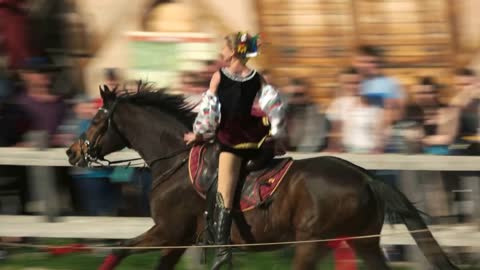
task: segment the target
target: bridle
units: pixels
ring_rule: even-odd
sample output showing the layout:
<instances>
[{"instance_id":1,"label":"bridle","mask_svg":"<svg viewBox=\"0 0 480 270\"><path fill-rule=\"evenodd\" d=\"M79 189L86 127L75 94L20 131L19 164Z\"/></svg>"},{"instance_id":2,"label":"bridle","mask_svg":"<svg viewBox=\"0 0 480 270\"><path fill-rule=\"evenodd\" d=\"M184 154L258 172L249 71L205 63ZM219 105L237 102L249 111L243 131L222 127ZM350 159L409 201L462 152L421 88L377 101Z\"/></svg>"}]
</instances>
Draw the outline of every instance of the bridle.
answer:
<instances>
[{"instance_id":1,"label":"bridle","mask_svg":"<svg viewBox=\"0 0 480 270\"><path fill-rule=\"evenodd\" d=\"M113 118L113 114L118 104L118 100L115 100L110 109L105 107L101 107L97 112L106 115L107 124L105 124L93 135L91 140L88 139L85 132L80 135L78 140L81 147L82 155L85 162L87 162L88 166L92 167L95 165L102 165L101 161L107 161L102 157L97 156L99 155L101 149L98 145L99 141L102 139L106 132L110 127L113 127L115 132L116 132L127 146L129 145L128 142L118 130L118 127L114 123Z\"/></svg>"},{"instance_id":2,"label":"bridle","mask_svg":"<svg viewBox=\"0 0 480 270\"><path fill-rule=\"evenodd\" d=\"M91 140L89 140L84 131L79 137L83 159L87 163L88 167L110 167L113 165L124 163L128 166L132 165L131 162L143 160L142 158L125 159L113 161L108 160L103 157L99 157L98 155L101 149L98 145L99 141L104 137L107 130L111 127L113 130L121 139L126 146L130 148L130 143L120 131L113 118L113 114L120 100L116 99L110 109L102 107L97 111L106 115L107 124L103 125L103 127L96 132ZM144 166L150 167L156 162L173 158L181 154L190 150L192 147L186 147L150 161L143 161ZM186 161L185 159L181 163L182 166Z\"/></svg>"}]
</instances>

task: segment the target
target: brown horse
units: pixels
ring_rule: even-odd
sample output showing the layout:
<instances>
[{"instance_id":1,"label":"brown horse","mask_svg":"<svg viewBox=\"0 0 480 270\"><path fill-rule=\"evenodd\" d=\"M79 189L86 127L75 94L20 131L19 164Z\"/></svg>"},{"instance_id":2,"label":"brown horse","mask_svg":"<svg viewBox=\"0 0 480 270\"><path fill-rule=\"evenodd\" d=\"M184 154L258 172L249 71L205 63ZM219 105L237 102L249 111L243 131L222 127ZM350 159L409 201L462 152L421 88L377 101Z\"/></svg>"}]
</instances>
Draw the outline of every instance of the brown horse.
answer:
<instances>
[{"instance_id":1,"label":"brown horse","mask_svg":"<svg viewBox=\"0 0 480 270\"><path fill-rule=\"evenodd\" d=\"M182 96L169 95L163 91L154 91L140 84L138 93L120 96L106 88L100 91L105 104L93 119L90 127L67 152L71 165L84 166L126 146L136 150L151 168L154 180L150 201L152 217L155 225L143 234L121 244L134 247L192 245L204 226L203 215L206 204L191 185L185 160L189 157L183 141L183 134L190 130L194 117ZM297 241L376 234L380 233L386 213L400 218L410 230L428 229L415 208L400 192L375 179L365 170L344 160L333 157L319 157L295 161L274 195L273 200L268 206L235 215L232 230L232 242L236 244L289 241ZM390 269L385 260L379 245L379 237L366 239L348 240L348 244L362 257L368 268L373 270ZM316 262L329 251L325 243L304 243L295 246L293 269L300 270L315 269ZM431 264L440 269L457 269L448 259L429 231L412 235ZM174 269L185 249L163 249L157 269ZM119 262L134 251L121 250L113 253L107 257L100 269L113 269ZM272 245L261 247L248 247L243 249L261 251L280 247Z\"/></svg>"}]
</instances>

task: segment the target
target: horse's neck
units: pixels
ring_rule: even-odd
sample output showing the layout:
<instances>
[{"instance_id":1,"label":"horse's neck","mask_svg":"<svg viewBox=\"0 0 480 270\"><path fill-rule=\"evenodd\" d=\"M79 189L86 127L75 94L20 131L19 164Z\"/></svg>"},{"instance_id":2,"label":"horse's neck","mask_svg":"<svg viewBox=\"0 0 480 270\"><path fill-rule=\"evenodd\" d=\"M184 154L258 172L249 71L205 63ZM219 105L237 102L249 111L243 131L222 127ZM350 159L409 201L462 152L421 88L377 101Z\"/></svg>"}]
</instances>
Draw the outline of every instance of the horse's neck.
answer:
<instances>
[{"instance_id":1,"label":"horse's neck","mask_svg":"<svg viewBox=\"0 0 480 270\"><path fill-rule=\"evenodd\" d=\"M131 145L131 148L137 151L146 162L150 162L171 154L185 147L183 140L183 135L187 130L183 124L171 116L158 110L148 110L135 106L125 106L119 112L122 118L121 125L126 137ZM156 162L152 165L152 171L158 166L160 171L164 171L172 167L182 159L181 155Z\"/></svg>"}]
</instances>

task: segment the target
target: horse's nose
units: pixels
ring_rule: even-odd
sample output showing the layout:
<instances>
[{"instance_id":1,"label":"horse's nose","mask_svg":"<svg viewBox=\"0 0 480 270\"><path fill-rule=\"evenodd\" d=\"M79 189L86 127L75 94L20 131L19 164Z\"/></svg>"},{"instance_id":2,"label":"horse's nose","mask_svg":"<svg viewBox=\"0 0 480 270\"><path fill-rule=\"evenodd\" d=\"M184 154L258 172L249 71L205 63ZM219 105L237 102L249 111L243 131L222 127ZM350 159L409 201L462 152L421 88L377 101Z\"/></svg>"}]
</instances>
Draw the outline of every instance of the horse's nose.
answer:
<instances>
[{"instance_id":1,"label":"horse's nose","mask_svg":"<svg viewBox=\"0 0 480 270\"><path fill-rule=\"evenodd\" d=\"M70 148L66 150L67 157L68 155L69 157L72 153L72 150Z\"/></svg>"}]
</instances>

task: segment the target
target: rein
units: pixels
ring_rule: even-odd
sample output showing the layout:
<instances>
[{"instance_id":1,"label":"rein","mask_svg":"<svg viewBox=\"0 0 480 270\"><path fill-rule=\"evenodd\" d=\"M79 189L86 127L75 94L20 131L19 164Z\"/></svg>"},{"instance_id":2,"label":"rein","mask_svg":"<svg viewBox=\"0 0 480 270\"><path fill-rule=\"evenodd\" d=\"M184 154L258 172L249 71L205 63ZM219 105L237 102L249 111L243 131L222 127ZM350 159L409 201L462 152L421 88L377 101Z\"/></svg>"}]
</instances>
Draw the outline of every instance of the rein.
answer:
<instances>
[{"instance_id":1,"label":"rein","mask_svg":"<svg viewBox=\"0 0 480 270\"><path fill-rule=\"evenodd\" d=\"M152 167L156 162L173 158L185 152L189 151L192 147L186 147L172 152L164 156L159 157L154 159L150 161L145 161L145 163L149 166L147 167ZM100 160L102 161L106 161L108 163L105 165L99 162L99 164L103 167L109 167L113 165L124 163L128 163L127 166L128 167L132 161L144 160L141 158L136 158L119 160L111 161L104 158Z\"/></svg>"},{"instance_id":2,"label":"rein","mask_svg":"<svg viewBox=\"0 0 480 270\"><path fill-rule=\"evenodd\" d=\"M153 184L150 192L152 192L163 182L162 180L167 178L171 176L177 172L188 160L189 158L187 157L183 159L182 159L180 163L179 163L175 166L171 168L159 176Z\"/></svg>"}]
</instances>

